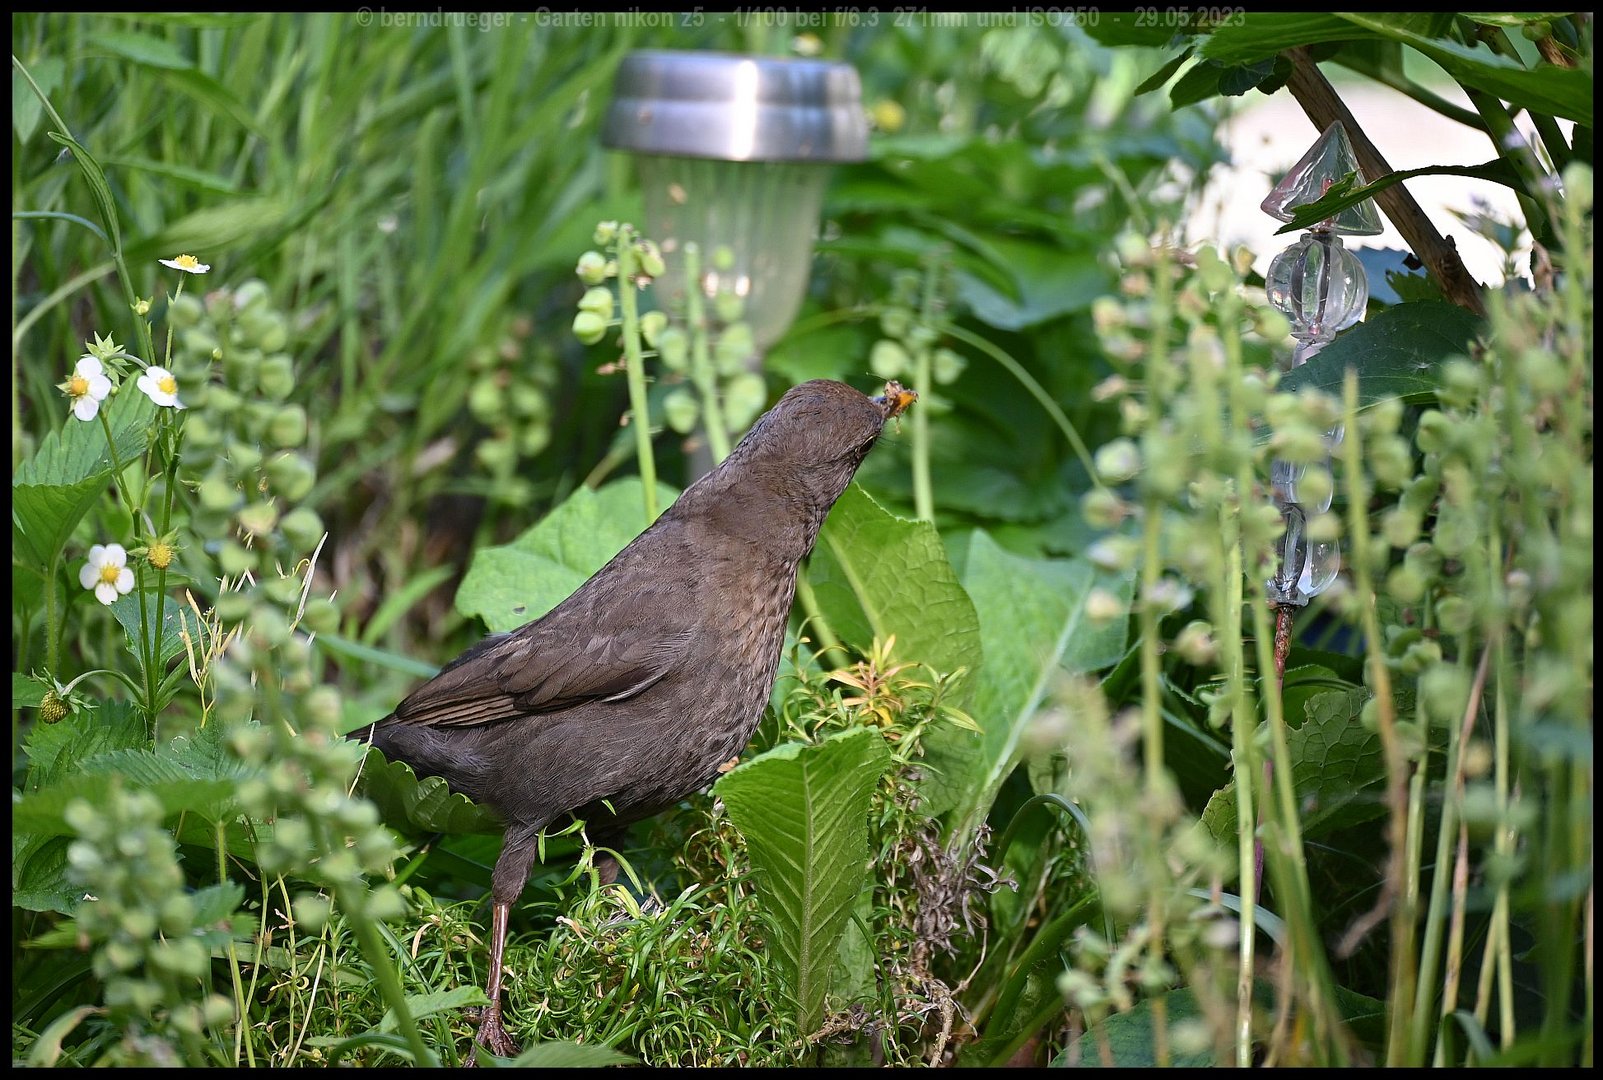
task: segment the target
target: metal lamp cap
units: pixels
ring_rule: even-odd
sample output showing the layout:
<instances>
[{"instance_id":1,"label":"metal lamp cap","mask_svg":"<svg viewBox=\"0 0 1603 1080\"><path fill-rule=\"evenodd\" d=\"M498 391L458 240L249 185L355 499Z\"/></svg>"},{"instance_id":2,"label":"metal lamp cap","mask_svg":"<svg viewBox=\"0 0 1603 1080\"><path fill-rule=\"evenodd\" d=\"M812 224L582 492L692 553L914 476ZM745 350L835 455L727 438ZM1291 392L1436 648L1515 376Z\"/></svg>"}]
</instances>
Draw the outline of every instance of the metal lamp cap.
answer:
<instances>
[{"instance_id":1,"label":"metal lamp cap","mask_svg":"<svg viewBox=\"0 0 1603 1080\"><path fill-rule=\"evenodd\" d=\"M857 71L848 64L821 60L761 57L706 51L640 50L625 56L618 70L602 136L604 146L632 152L737 161L840 162L864 160L867 155L868 134Z\"/></svg>"}]
</instances>

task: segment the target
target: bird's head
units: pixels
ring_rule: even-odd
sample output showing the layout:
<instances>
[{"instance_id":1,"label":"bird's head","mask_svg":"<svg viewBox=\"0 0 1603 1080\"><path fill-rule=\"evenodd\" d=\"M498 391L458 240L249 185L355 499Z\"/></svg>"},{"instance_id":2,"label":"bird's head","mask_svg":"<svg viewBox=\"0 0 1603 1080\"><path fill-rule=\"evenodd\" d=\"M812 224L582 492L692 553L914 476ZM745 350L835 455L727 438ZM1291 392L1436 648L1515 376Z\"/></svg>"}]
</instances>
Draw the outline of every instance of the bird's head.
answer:
<instances>
[{"instance_id":1,"label":"bird's head","mask_svg":"<svg viewBox=\"0 0 1603 1080\"><path fill-rule=\"evenodd\" d=\"M809 547L830 508L849 484L856 470L879 438L887 421L903 412L917 395L892 382L881 397L872 398L841 382L815 379L792 388L757 422L722 465L705 479L722 494L721 502L745 504L764 497L798 510Z\"/></svg>"}]
</instances>

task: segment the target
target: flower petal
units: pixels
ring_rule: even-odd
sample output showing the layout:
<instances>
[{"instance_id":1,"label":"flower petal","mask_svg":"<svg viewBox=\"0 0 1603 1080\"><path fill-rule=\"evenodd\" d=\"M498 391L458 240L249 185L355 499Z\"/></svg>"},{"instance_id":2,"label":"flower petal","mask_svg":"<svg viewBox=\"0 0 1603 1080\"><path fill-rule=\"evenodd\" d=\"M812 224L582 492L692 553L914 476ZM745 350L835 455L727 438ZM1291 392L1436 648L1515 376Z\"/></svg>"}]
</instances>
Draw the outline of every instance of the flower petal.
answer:
<instances>
[{"instance_id":1,"label":"flower petal","mask_svg":"<svg viewBox=\"0 0 1603 1080\"><path fill-rule=\"evenodd\" d=\"M110 394L112 387L110 379L103 375L92 375L88 377L89 389L89 395L98 400L102 400Z\"/></svg>"},{"instance_id":2,"label":"flower petal","mask_svg":"<svg viewBox=\"0 0 1603 1080\"><path fill-rule=\"evenodd\" d=\"M109 605L115 601L119 595L114 585L104 582L102 582L95 587L95 593L96 597L102 604Z\"/></svg>"},{"instance_id":3,"label":"flower petal","mask_svg":"<svg viewBox=\"0 0 1603 1080\"><path fill-rule=\"evenodd\" d=\"M79 580L84 589L95 589L99 581L99 570L92 558L80 570Z\"/></svg>"},{"instance_id":4,"label":"flower petal","mask_svg":"<svg viewBox=\"0 0 1603 1080\"><path fill-rule=\"evenodd\" d=\"M99 407L99 400L88 394L74 402L72 409L75 416L82 421L91 421L96 417Z\"/></svg>"},{"instance_id":5,"label":"flower petal","mask_svg":"<svg viewBox=\"0 0 1603 1080\"><path fill-rule=\"evenodd\" d=\"M119 567L125 566L127 561L126 549L122 545L115 543L105 545L103 565L113 565Z\"/></svg>"},{"instance_id":6,"label":"flower petal","mask_svg":"<svg viewBox=\"0 0 1603 1080\"><path fill-rule=\"evenodd\" d=\"M99 359L91 355L86 354L77 361L74 369L76 374L89 378L103 374L103 365Z\"/></svg>"},{"instance_id":7,"label":"flower petal","mask_svg":"<svg viewBox=\"0 0 1603 1080\"><path fill-rule=\"evenodd\" d=\"M115 587L118 593L123 594L129 593L132 589L134 585L134 575L131 569L124 567L119 573L115 582Z\"/></svg>"}]
</instances>

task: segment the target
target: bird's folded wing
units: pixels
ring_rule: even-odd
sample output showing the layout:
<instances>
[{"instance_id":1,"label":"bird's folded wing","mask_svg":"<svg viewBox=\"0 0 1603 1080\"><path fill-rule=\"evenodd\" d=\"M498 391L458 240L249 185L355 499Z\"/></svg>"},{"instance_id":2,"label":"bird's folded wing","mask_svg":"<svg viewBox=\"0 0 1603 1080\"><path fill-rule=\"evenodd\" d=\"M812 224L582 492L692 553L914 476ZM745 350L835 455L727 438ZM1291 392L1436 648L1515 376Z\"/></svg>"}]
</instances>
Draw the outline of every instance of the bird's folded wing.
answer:
<instances>
[{"instance_id":1,"label":"bird's folded wing","mask_svg":"<svg viewBox=\"0 0 1603 1080\"><path fill-rule=\"evenodd\" d=\"M569 609L474 647L405 699L395 710L394 718L401 723L459 727L559 711L590 701L616 701L630 698L661 680L681 659L694 636L688 611L663 620L660 608L655 629L642 621L610 626L619 619L595 618L595 613Z\"/></svg>"}]
</instances>

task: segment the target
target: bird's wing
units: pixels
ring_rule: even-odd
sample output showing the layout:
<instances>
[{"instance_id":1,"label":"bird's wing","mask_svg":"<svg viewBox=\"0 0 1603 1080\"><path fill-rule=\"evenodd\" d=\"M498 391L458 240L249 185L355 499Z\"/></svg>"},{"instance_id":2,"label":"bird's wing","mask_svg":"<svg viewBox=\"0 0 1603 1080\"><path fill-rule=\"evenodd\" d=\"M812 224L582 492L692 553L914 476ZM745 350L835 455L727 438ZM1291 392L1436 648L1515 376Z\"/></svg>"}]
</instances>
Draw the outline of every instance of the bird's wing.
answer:
<instances>
[{"instance_id":1,"label":"bird's wing","mask_svg":"<svg viewBox=\"0 0 1603 1080\"><path fill-rule=\"evenodd\" d=\"M543 618L509 634L495 636L473 647L402 701L393 714L399 723L459 727L559 711L589 701L618 701L630 698L661 680L681 659L696 635L693 605L669 601L645 589L645 594L610 603L599 600L588 604L578 595Z\"/></svg>"}]
</instances>

